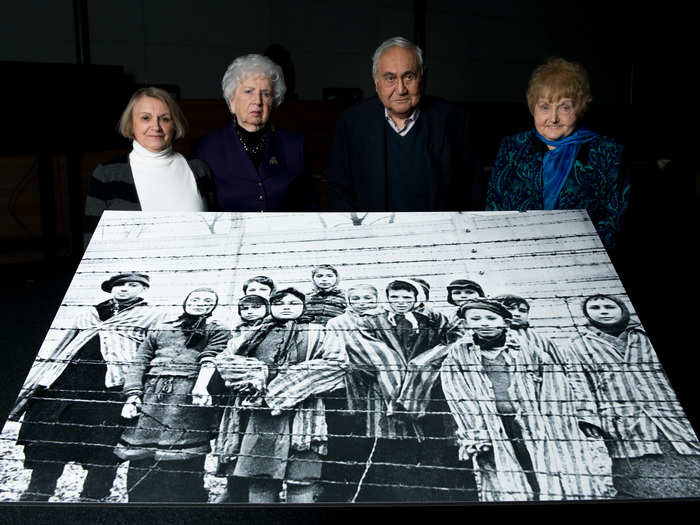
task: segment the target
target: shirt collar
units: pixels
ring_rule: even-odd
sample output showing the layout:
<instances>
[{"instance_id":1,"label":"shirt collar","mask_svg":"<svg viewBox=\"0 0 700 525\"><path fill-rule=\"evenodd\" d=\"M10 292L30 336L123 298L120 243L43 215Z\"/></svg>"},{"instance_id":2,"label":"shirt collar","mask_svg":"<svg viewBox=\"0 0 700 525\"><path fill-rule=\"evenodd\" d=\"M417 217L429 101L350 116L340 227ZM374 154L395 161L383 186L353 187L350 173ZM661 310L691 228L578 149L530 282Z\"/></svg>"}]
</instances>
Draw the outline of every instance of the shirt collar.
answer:
<instances>
[{"instance_id":1,"label":"shirt collar","mask_svg":"<svg viewBox=\"0 0 700 525\"><path fill-rule=\"evenodd\" d=\"M412 114L405 120L402 128L398 128L397 126L391 117L386 107L384 107L384 111L385 117L387 121L394 131L400 134L405 134L411 128L418 118L420 113L420 109L416 108Z\"/></svg>"},{"instance_id":2,"label":"shirt collar","mask_svg":"<svg viewBox=\"0 0 700 525\"><path fill-rule=\"evenodd\" d=\"M413 329L416 330L419 328L417 319L412 312L408 312L404 314L405 319L409 321ZM396 328L397 324L395 317L397 313L393 311L389 311L387 318L390 324L391 324Z\"/></svg>"}]
</instances>

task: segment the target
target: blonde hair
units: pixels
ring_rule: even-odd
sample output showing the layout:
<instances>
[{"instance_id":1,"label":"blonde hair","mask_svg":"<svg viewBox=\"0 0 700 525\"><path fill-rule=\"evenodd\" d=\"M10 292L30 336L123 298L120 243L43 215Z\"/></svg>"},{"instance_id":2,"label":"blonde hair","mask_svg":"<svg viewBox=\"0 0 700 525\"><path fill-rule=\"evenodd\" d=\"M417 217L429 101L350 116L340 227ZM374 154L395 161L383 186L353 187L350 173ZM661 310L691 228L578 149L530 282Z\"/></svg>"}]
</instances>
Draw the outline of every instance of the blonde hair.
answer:
<instances>
[{"instance_id":1,"label":"blonde hair","mask_svg":"<svg viewBox=\"0 0 700 525\"><path fill-rule=\"evenodd\" d=\"M133 94L121 116L118 125L118 130L121 135L128 139L134 139L133 128L133 110L136 103L143 97L149 97L157 99L164 103L168 108L169 112L174 124L176 133L174 139L179 139L184 137L187 131L187 121L184 114L176 102L167 91L156 87L146 87L138 90Z\"/></svg>"},{"instance_id":2,"label":"blonde hair","mask_svg":"<svg viewBox=\"0 0 700 525\"><path fill-rule=\"evenodd\" d=\"M590 85L587 72L581 64L568 61L562 58L553 57L548 59L545 63L537 67L533 72L530 77L526 94L527 101L530 112L534 115L535 105L540 98L544 98L551 102L564 98L572 98L576 115L579 118L585 114L592 99Z\"/></svg>"}]
</instances>

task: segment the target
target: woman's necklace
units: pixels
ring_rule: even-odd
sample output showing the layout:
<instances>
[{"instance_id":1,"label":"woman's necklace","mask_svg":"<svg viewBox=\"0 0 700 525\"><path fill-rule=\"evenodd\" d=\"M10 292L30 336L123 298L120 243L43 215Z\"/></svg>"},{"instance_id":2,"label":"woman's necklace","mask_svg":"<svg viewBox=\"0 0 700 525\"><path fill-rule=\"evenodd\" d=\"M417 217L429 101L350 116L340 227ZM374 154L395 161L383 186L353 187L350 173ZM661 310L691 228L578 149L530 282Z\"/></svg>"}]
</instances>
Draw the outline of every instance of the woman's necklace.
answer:
<instances>
[{"instance_id":1,"label":"woman's necklace","mask_svg":"<svg viewBox=\"0 0 700 525\"><path fill-rule=\"evenodd\" d=\"M267 133L265 127L259 130L254 132L247 131L238 124L234 114L234 129L244 149L248 154L256 167L259 164L263 157L265 149Z\"/></svg>"}]
</instances>

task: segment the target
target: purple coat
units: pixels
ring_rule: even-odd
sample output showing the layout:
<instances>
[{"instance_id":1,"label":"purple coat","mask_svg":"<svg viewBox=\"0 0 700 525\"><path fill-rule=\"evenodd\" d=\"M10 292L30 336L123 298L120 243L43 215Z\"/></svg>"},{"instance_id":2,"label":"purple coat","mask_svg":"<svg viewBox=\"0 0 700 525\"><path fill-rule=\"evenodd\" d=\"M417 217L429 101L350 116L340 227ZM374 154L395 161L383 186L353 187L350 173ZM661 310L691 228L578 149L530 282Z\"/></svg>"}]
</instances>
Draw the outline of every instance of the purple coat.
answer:
<instances>
[{"instance_id":1,"label":"purple coat","mask_svg":"<svg viewBox=\"0 0 700 525\"><path fill-rule=\"evenodd\" d=\"M253 211L314 211L318 208L315 190L305 165L304 144L304 136L272 126L268 129L268 138L264 158L257 171L234 131L234 125L232 121L228 126L211 132L200 139L194 147L194 156L206 162L213 173L220 207L224 211L248 212Z\"/></svg>"}]
</instances>

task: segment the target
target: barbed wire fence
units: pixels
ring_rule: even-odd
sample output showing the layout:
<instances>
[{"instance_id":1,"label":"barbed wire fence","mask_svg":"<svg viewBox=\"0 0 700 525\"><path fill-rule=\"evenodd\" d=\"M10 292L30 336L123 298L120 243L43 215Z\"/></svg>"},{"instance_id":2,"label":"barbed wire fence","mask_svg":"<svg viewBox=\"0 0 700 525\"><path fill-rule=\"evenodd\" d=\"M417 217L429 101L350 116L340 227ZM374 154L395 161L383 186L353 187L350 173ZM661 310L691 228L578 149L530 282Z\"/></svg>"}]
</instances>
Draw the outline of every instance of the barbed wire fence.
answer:
<instances>
[{"instance_id":1,"label":"barbed wire fence","mask_svg":"<svg viewBox=\"0 0 700 525\"><path fill-rule=\"evenodd\" d=\"M322 261L339 268L344 289L359 283L373 283L381 293L376 303L380 310L390 306L381 296L387 280L414 277L428 279L433 285L427 306L445 314L453 313L444 288L453 278L479 279L490 296L511 291L529 299L533 330L551 339L560 353L572 338L580 337L588 321L579 307L583 298L600 292L626 301L626 295L589 220L576 210L555 213L457 214L427 214L407 220L399 215L371 217L361 226L346 227L337 215L321 220L287 214L222 216L218 222L190 228L191 219L174 215L161 218L123 214L106 217L83 260L49 335L56 341L73 328L71 321L82 310L90 308L101 280L132 267L152 275L151 305L164 311L181 309L182 291L210 282L222 295L218 306L227 320L233 319L242 282L249 276L264 274L273 277L279 288L290 286L309 288L308 270ZM330 452L315 459L322 466L319 484L324 489L343 488L344 501L361 501L373 488L397 495L408 494L448 501L478 501L480 485L490 474L491 463L478 454L458 461L458 449L469 446L454 420L468 418L486 420L498 415L491 397L479 392L455 396L433 389L428 397L402 399L409 404L420 401L426 409L407 409L396 402L402 385L394 385L394 395L377 395L381 388L369 388L361 398L351 391L334 390L320 395L327 401L325 412L330 419L324 438ZM542 385L541 377L558 378L565 386L568 378L579 375L599 388L603 377L620 376L647 386L635 388L644 417L659 416L686 429L690 426L675 396L667 392L664 372L656 359L641 359L632 364L604 360L585 367L566 352L549 361L520 360L503 368L492 364L494 373L505 372L529 385ZM90 441L56 441L49 438L54 427L81 428L81 423L26 419L8 423L0 436L0 501L15 501L26 488L31 471L24 468L23 446L16 444L20 425L35 425L38 437L24 442L35 447L74 446L97 452L114 446ZM520 408L515 417L546 429L546 444L559 451L587 443L590 438L579 432L576 411L581 399L564 391L540 400L536 389L519 392L512 401ZM534 457L532 466L498 467L500 473L512 476L556 477L575 486L607 475L602 469L567 470L553 457ZM203 440L214 439L215 428L203 429L162 420L153 415L164 408L192 409L191 398L170 392L166 402L148 401L141 408L142 430L200 434ZM122 405L124 400L102 400L102 390L55 387L24 392L40 403L93 405L106 412ZM85 467L99 467L97 462L68 464L51 501L77 501ZM345 375L357 376L377 387L379 376L407 374L407 363L373 365L351 362L342 364ZM459 368L439 360L427 366L412 366L411 373L429 375L437 385L442 374L476 374L481 371L479 363L460 363ZM640 414L627 410L635 401L613 389L605 400L622 408L612 417L615 428L631 428ZM216 454L207 453L204 481L211 502L226 491L226 480L218 470ZM653 450L659 433L675 448L686 446L690 435L657 432L637 433L633 446ZM532 487L514 484L489 489L493 499L524 500L532 497ZM121 464L108 502L127 502L127 460ZM549 492L550 486L539 486L539 499L592 498L587 491ZM493 428L488 438L492 456L515 439ZM72 364L73 358L41 352L34 366ZM214 413L241 408L224 396L212 407L197 407ZM136 471L136 485L163 466L157 459L147 468L130 467ZM369 423L378 420L404 429L397 435L378 431ZM698 484L698 470L676 472L679 479ZM536 445L545 443L542 435L528 434L518 438ZM239 452L239 457L270 461L274 456ZM438 421L445 425L423 432L422 423ZM104 361L82 359L81 366L105 366ZM109 365L127 369L132 362L111 360ZM128 429L110 424L97 429L104 432ZM59 460L37 459L36 464L63 465ZM168 472L185 476L201 472L175 469ZM283 372L283 368L267 365L271 376ZM303 437L290 429L280 439ZM266 411L264 407L247 406L242 412ZM668 472L648 475L663 483ZM326 475L341 466L347 475ZM338 420L350 422L352 430L337 425ZM338 446L348 447L344 454L334 455ZM296 412L317 410L297 405ZM122 325L123 331L140 327Z\"/></svg>"},{"instance_id":2,"label":"barbed wire fence","mask_svg":"<svg viewBox=\"0 0 700 525\"><path fill-rule=\"evenodd\" d=\"M334 464L353 468L359 474L354 481L335 480L320 478L321 486L347 485L353 495L351 500L356 501L362 490L374 488L419 489L447 494L456 501L474 501L479 498L471 481L475 474L472 462L459 462L457 466L434 464L411 464L374 460L378 436L328 433L328 439L339 438L372 444L369 448L365 447L366 454L347 461L332 461L319 456L319 461L325 466ZM427 483L415 485L369 479L368 474L377 467L456 474L465 478L464 487L458 487ZM14 470L15 476L23 461L22 446L15 445L18 423L8 425L0 437L2 470L4 477ZM53 389L51 397L42 397L40 393L34 396L34 400L61 403L77 402L93 404L98 407L113 404L122 405L124 401L90 400L91 396L98 397L103 391ZM685 421L685 415L675 399L647 400L647 409L651 402L665 412L665 417ZM212 429L183 428L173 428L142 410L140 417L152 419L158 424L152 427L142 426L143 430L157 430L167 427L172 431L201 433L213 439ZM224 491L222 478L214 479L216 457L210 453L207 462L208 485L213 498ZM68 445L95 449L113 446L88 442L56 442L40 439L30 443L41 446ZM17 483L2 483L0 498L7 501L15 499L23 488ZM192 408L191 399L172 393L167 403L150 403L154 406L178 406L184 408ZM420 436L421 441L434 442L446 447L455 443L457 435L431 436ZM350 418L363 419L369 410L327 409L328 413L338 413ZM72 427L88 426L75 423L32 421L25 419L21 423L47 427L64 425ZM658 362L636 363L642 373L660 373ZM493 399L476 398L468 399L447 399L430 397L428 402L454 401L489 402ZM574 399L547 399L549 404L559 404L572 412ZM120 486L111 501L128 501L128 488ZM601 371L628 373L627 369L618 363L612 363ZM434 410L425 415L429 417L452 417L453 412L449 410ZM393 444L399 450L405 442L416 440L417 436L405 436L394 439ZM348 373L366 373L368 368L364 366L345 365ZM570 419L573 412L565 413L547 413L549 419ZM548 363L543 368L565 374L561 364ZM344 393L337 392L326 396L339 402L348 399ZM529 495L509 491L507 499L526 499ZM534 363L521 363L523 375L529 373L530 365L542 365ZM472 417L487 417L492 414L482 411L465 415ZM153 466L143 472L143 478L158 468L158 461ZM54 499L71 499L69 495L63 495L59 489ZM519 417L542 416L539 411L530 414L521 412ZM568 499L586 498L587 494L569 494ZM227 407L220 404L213 408L202 407L201 410L220 410ZM413 414L405 412L396 414L397 418L410 418ZM518 400L536 404L540 401L533 398ZM249 455L248 457L263 459L272 459L263 455ZM81 363L89 365L104 366L99 361ZM248 411L267 410L259 407L248 407ZM578 476L595 476L595 473L577 473ZM170 471L196 475L196 471ZM38 463L62 463L49 460L39 460ZM611 400L625 403L630 401L625 398ZM564 439L548 436L550 442ZM100 464L84 463L82 467L95 466ZM662 482L666 474L655 476ZM549 473L532 470L535 475ZM655 439L648 438L648 443L656 443ZM541 498L547 499L548 494L540 494ZM382 398L369 401L384 402ZM639 414L633 414L629 418L637 418ZM509 437L502 437L502 441L509 441ZM21 478L26 478L26 472L22 472ZM581 435L580 439L585 440L585 436ZM670 439L672 444L677 440ZM105 431L111 427L105 426ZM565 438L570 442L572 438Z\"/></svg>"}]
</instances>

